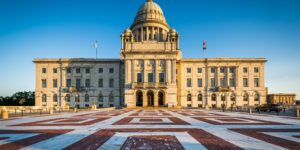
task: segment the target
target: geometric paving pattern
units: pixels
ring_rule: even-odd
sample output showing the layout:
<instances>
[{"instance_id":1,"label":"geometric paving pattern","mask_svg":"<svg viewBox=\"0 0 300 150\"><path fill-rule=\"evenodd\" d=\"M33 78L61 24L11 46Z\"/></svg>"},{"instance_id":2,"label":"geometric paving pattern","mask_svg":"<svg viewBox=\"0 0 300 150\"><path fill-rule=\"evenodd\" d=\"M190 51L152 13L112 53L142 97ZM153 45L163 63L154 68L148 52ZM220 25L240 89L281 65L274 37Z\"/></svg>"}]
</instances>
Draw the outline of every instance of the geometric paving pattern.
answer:
<instances>
[{"instance_id":1,"label":"geometric paving pattern","mask_svg":"<svg viewBox=\"0 0 300 150\"><path fill-rule=\"evenodd\" d=\"M0 121L0 150L28 149L87 149L91 150L95 149L106 149L110 150L119 149L123 150L132 149L197 149L267 149L300 149L300 120L292 117L286 118L276 116L262 115L251 115L243 113L184 109L121 109L123 110L104 111L100 110L96 111L88 111L76 113L65 113L45 116L35 117L13 118L9 120Z\"/></svg>"}]
</instances>

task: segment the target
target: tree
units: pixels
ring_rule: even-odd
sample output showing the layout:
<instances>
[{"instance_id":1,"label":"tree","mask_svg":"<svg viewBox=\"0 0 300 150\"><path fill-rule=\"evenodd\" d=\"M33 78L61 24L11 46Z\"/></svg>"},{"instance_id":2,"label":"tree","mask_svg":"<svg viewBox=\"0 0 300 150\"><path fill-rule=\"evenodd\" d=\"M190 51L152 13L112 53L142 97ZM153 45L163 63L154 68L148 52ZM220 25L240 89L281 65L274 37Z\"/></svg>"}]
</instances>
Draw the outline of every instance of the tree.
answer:
<instances>
[{"instance_id":1,"label":"tree","mask_svg":"<svg viewBox=\"0 0 300 150\"><path fill-rule=\"evenodd\" d=\"M17 92L10 97L6 96L8 97L2 97L1 95L0 100L0 106L33 106L35 103L35 93L31 91L25 91L23 92Z\"/></svg>"}]
</instances>

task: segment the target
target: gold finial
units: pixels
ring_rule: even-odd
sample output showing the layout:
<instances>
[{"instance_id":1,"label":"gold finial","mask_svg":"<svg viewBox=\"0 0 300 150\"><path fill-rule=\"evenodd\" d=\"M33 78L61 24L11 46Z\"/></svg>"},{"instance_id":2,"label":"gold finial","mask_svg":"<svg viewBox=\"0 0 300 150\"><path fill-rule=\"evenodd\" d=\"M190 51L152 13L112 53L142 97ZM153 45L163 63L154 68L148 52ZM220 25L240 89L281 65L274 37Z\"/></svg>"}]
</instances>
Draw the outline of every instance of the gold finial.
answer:
<instances>
[{"instance_id":1,"label":"gold finial","mask_svg":"<svg viewBox=\"0 0 300 150\"><path fill-rule=\"evenodd\" d=\"M154 0L147 0L147 2L152 2Z\"/></svg>"}]
</instances>

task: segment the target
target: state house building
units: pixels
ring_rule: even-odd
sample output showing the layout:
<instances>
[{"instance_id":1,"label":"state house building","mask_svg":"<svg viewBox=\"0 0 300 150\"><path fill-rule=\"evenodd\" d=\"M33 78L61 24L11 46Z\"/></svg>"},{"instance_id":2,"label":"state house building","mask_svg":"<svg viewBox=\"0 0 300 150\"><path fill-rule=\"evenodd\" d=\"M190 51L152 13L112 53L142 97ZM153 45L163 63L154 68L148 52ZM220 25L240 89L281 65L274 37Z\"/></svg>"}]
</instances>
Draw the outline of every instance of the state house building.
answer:
<instances>
[{"instance_id":1,"label":"state house building","mask_svg":"<svg viewBox=\"0 0 300 150\"><path fill-rule=\"evenodd\" d=\"M33 61L36 65L36 105L50 107L60 106L65 107L89 107L95 103L98 107L137 107L158 106L177 107L175 106L190 107L206 107L219 108L223 106L229 107L234 106L252 106L266 103L267 90L264 79L264 65L267 59L261 58L199 58L195 59L183 58L179 44L179 33L168 25L162 10L159 5L151 0L147 0L139 9L132 25L121 34L121 40L120 59L100 59L78 58L44 59L36 59Z\"/></svg>"}]
</instances>

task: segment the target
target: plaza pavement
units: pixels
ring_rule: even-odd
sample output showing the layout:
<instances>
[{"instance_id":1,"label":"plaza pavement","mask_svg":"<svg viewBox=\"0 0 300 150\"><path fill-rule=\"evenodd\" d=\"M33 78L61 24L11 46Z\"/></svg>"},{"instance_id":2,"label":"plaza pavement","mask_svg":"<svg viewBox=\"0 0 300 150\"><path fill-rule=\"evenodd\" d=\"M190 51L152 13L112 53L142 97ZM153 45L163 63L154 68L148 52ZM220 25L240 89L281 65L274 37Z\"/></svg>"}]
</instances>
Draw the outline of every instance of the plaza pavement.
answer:
<instances>
[{"instance_id":1,"label":"plaza pavement","mask_svg":"<svg viewBox=\"0 0 300 150\"><path fill-rule=\"evenodd\" d=\"M120 149L124 150L135 149L186 149L190 150L211 149L268 149L272 150L285 149L300 149L300 119L289 117L241 113L235 112L226 112L199 110L173 109L122 109L107 111L102 110L94 111L88 111L76 113L66 113L44 116L30 116L19 118L12 118L8 120L0 120L0 150L8 150L21 149L25 150L50 149L85 149L116 150Z\"/></svg>"}]
</instances>

